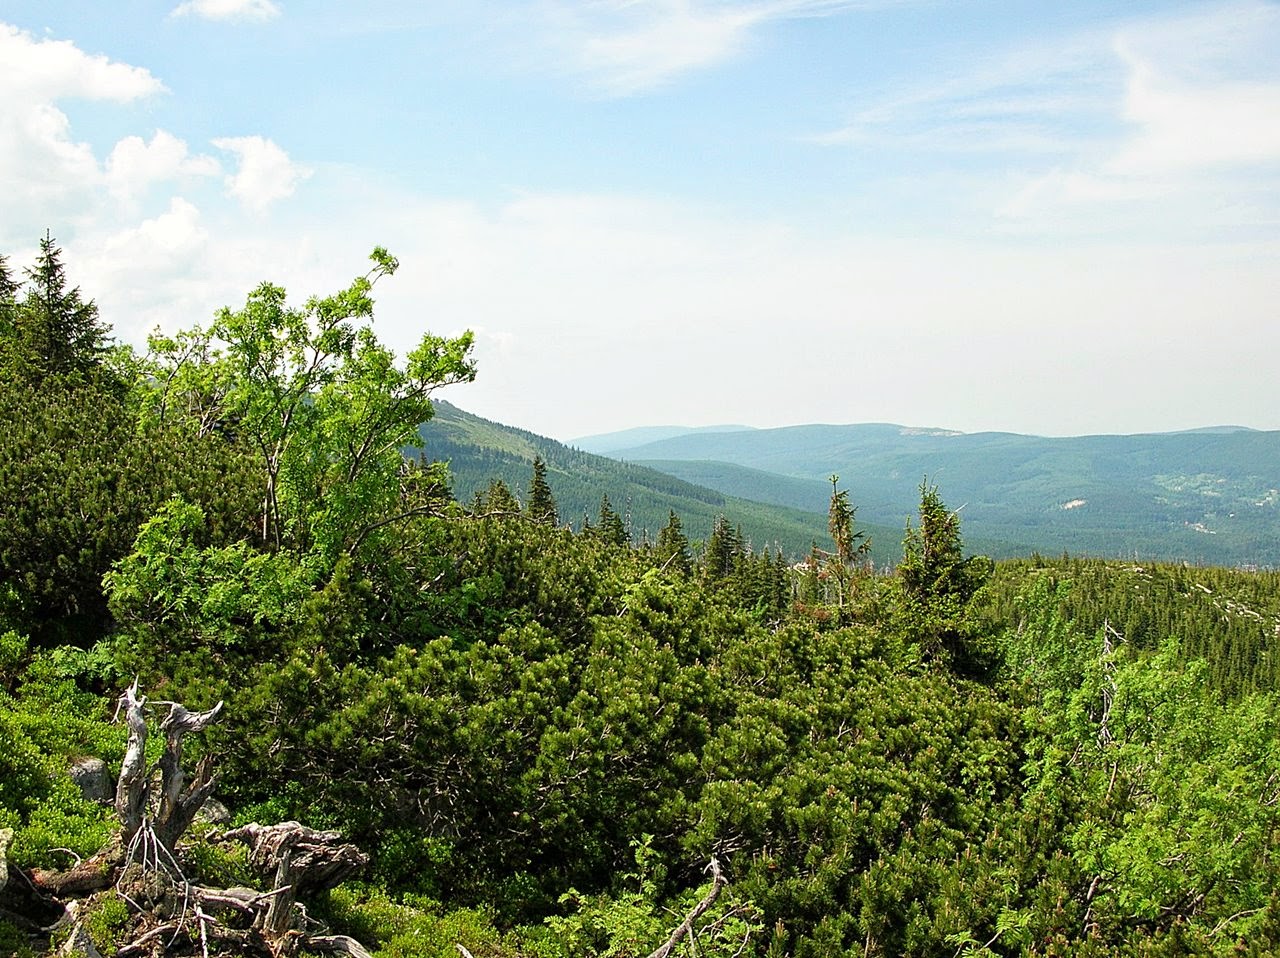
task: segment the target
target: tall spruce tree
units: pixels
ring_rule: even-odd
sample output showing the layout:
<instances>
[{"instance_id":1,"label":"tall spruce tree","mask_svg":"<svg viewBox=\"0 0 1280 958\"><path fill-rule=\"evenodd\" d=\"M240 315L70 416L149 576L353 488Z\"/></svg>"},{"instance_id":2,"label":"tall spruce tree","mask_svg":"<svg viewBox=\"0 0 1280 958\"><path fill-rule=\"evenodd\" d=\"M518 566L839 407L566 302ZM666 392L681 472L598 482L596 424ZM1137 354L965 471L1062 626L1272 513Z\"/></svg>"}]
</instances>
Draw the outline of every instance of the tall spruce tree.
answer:
<instances>
[{"instance_id":1,"label":"tall spruce tree","mask_svg":"<svg viewBox=\"0 0 1280 958\"><path fill-rule=\"evenodd\" d=\"M40 252L34 266L26 270L27 292L22 300L4 307L0 325L8 327L6 354L15 371L32 381L39 381L50 375L89 371L99 365L108 345L108 329L100 320L96 303L82 299L79 287L69 287L61 250L47 233L40 243ZM16 289L6 270L0 282L7 288L11 301ZM5 301L4 291L0 291L0 303Z\"/></svg>"},{"instance_id":2,"label":"tall spruce tree","mask_svg":"<svg viewBox=\"0 0 1280 958\"><path fill-rule=\"evenodd\" d=\"M903 558L898 569L906 616L904 624L908 632L916 637L926 655L964 674L981 675L991 664L991 650L977 639L968 611L972 600L991 574L992 560L982 556L964 557L958 512L948 509L935 487L925 480L920 487L919 527L914 528L908 523L903 543Z\"/></svg>"},{"instance_id":3,"label":"tall spruce tree","mask_svg":"<svg viewBox=\"0 0 1280 958\"><path fill-rule=\"evenodd\" d=\"M736 561L744 550L741 532L730 525L726 517L721 514L715 518L711 535L708 540L702 564L704 577L715 579L727 578L734 570Z\"/></svg>"},{"instance_id":4,"label":"tall spruce tree","mask_svg":"<svg viewBox=\"0 0 1280 958\"><path fill-rule=\"evenodd\" d=\"M622 518L612 507L607 494L602 495L599 517L599 534L604 541L620 546L628 544L629 538Z\"/></svg>"},{"instance_id":5,"label":"tall spruce tree","mask_svg":"<svg viewBox=\"0 0 1280 958\"><path fill-rule=\"evenodd\" d=\"M545 525L554 526L558 524L558 516L557 505L548 482L546 466L539 454L533 462L533 470L528 495L526 514L534 521Z\"/></svg>"},{"instance_id":6,"label":"tall spruce tree","mask_svg":"<svg viewBox=\"0 0 1280 958\"><path fill-rule=\"evenodd\" d=\"M687 575L691 570L688 538L683 533L681 520L674 510L670 510L668 521L659 532L656 545L656 558L666 568L677 570Z\"/></svg>"},{"instance_id":7,"label":"tall spruce tree","mask_svg":"<svg viewBox=\"0 0 1280 958\"><path fill-rule=\"evenodd\" d=\"M21 285L13 278L8 266L7 258L0 253L0 344L7 343L14 330L14 320L17 304L17 294Z\"/></svg>"}]
</instances>

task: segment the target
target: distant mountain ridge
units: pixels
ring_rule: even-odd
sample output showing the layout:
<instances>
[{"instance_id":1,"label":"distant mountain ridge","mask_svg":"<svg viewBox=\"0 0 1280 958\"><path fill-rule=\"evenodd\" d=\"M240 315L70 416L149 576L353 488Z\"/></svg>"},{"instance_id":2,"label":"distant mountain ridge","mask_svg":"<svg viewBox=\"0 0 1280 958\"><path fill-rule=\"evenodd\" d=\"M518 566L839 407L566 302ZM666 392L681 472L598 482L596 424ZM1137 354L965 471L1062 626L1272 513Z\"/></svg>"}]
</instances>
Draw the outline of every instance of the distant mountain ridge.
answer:
<instances>
[{"instance_id":1,"label":"distant mountain ridge","mask_svg":"<svg viewBox=\"0 0 1280 958\"><path fill-rule=\"evenodd\" d=\"M521 501L526 497L534 456L540 456L547 466L548 480L557 501L561 521L580 529L585 519L596 523L602 495L608 494L613 509L627 518L635 541L654 540L673 510L679 517L690 541L706 540L718 515L739 526L755 549L780 548L791 557L806 555L812 543L828 542L826 503L817 511L800 509L781 504L755 502L697 484L658 470L586 452L524 430L483 419L444 401L435 401L435 416L420 428L427 458L449 462L455 496L464 503L500 478ZM875 561L893 561L899 556L903 525L897 520L888 526L858 525L871 537ZM970 542L974 550L1008 552L1005 543Z\"/></svg>"},{"instance_id":2,"label":"distant mountain ridge","mask_svg":"<svg viewBox=\"0 0 1280 958\"><path fill-rule=\"evenodd\" d=\"M664 426L638 427L603 434L585 436L569 440L566 445L591 453L604 455L619 449L629 448L652 442L689 434L711 432L712 433L750 431L756 427L741 425L720 425L693 427L668 425Z\"/></svg>"},{"instance_id":3,"label":"distant mountain ridge","mask_svg":"<svg viewBox=\"0 0 1280 958\"><path fill-rule=\"evenodd\" d=\"M1053 438L994 432L968 434L878 423L849 425L818 424L735 432L687 433L610 452L613 456L740 497L810 510L825 508L829 475L838 474L867 523L897 524L914 509L922 479L937 483L947 503L963 508L966 536L1030 545L1043 552L1158 558L1226 565L1280 565L1280 432L1225 426L1170 433Z\"/></svg>"}]
</instances>

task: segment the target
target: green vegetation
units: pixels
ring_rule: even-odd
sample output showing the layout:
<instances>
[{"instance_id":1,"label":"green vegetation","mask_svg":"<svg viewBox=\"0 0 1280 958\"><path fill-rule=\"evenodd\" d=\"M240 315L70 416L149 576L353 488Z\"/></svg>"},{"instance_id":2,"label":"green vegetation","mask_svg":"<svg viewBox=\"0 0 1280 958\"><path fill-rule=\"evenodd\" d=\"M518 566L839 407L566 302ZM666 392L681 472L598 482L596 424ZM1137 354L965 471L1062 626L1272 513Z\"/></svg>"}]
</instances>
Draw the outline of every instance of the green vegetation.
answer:
<instances>
[{"instance_id":1,"label":"green vegetation","mask_svg":"<svg viewBox=\"0 0 1280 958\"><path fill-rule=\"evenodd\" d=\"M549 439L480 418L444 401L436 403L436 413L421 431L431 458L448 463L454 495L464 503L485 492L496 478L510 490L528 490L534 461L540 459L557 508L559 522L579 530L597 521L602 494L609 496L612 509L618 511L633 543L653 543L672 511L681 516L685 533L691 541L706 544L719 518L731 517L757 551L766 547L797 557L806 554L813 542L827 539L826 496L829 490L823 483L821 513L786 503L775 505L719 491L701 480L685 481L644 466L622 462L574 449ZM883 564L897 560L903 513L884 525L864 525L874 543L874 560Z\"/></svg>"},{"instance_id":2,"label":"green vegetation","mask_svg":"<svg viewBox=\"0 0 1280 958\"><path fill-rule=\"evenodd\" d=\"M608 454L729 495L814 512L826 512L826 477L834 472L844 477L860 507L864 520L898 525L916 502L916 486L924 475L941 480L953 502L963 504L968 537L992 555L1011 558L1032 552L1088 554L1145 561L1174 560L1203 564L1280 566L1280 433L1235 429L1150 435L1049 438L998 433L962 434L881 424L817 425L718 433L703 431L620 448L597 436Z\"/></svg>"},{"instance_id":3,"label":"green vegetation","mask_svg":"<svg viewBox=\"0 0 1280 958\"><path fill-rule=\"evenodd\" d=\"M52 945L20 894L112 842L118 826L65 775L72 760L97 755L116 773L126 758L126 729L111 720L117 698L136 676L153 700L224 710L187 748L218 765L217 793L238 824L291 820L339 832L371 857L361 879L304 895L310 930L353 936L380 956L595 956L648 956L693 915L676 952L717 956L1268 955L1280 948L1280 705L1274 646L1280 639L1280 575L1036 556L999 565L966 550L959 517L935 485L922 484L895 571L870 563L856 496L833 475L826 485L826 518L793 549L756 548L731 500L629 467L617 467L447 408L424 430L434 388L471 378L470 338L427 338L401 365L368 331L372 283L395 263L377 250L372 274L297 308L269 284L205 328L154 341L146 358L110 349L96 326L66 364L48 341L23 333L47 308L11 279L0 285L0 399L11 411L34 394L46 401L24 444L0 444L0 476L23 475L0 509L0 829L14 830L0 902L0 949L44 955ZM105 884L82 901L80 927L101 952L122 951L162 920L173 920L170 954L240 954L205 926ZM269 877L215 828L197 827L175 848L175 865L196 885L270 888ZM68 453L62 466L23 474L23 457L68 444L59 424L73 420L97 462ZM494 440L493 473L470 490L435 460L481 468L459 433ZM660 512L636 535L634 494L643 487ZM152 735L145 758L157 764L164 736ZM692 523L707 522L706 540L690 544Z\"/></svg>"}]
</instances>

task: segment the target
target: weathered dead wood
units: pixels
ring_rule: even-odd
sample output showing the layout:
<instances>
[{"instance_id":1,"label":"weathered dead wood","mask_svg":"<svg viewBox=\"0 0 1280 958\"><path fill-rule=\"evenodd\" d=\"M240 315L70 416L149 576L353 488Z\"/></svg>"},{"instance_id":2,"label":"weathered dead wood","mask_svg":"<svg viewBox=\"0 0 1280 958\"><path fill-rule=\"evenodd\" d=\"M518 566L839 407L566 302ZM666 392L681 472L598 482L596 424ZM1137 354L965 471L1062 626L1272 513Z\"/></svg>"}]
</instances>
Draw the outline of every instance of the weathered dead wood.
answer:
<instances>
[{"instance_id":1,"label":"weathered dead wood","mask_svg":"<svg viewBox=\"0 0 1280 958\"><path fill-rule=\"evenodd\" d=\"M95 946L86 928L81 923L76 923L68 937L58 950L58 955L70 958L103 958L100 951Z\"/></svg>"},{"instance_id":2,"label":"weathered dead wood","mask_svg":"<svg viewBox=\"0 0 1280 958\"><path fill-rule=\"evenodd\" d=\"M684 937L690 934L696 921L714 904L727 882L717 858L712 855L708 867L713 879L712 886L705 897L696 904L684 920L672 933L666 942L650 954L648 958L667 958Z\"/></svg>"},{"instance_id":3,"label":"weathered dead wood","mask_svg":"<svg viewBox=\"0 0 1280 958\"><path fill-rule=\"evenodd\" d=\"M147 734L146 720L143 710L147 697L138 695L137 678L120 697L117 708L117 717L122 712L129 731L126 751L117 784L115 810L122 827L122 843L129 844L141 826L146 810L146 764L145 749Z\"/></svg>"},{"instance_id":4,"label":"weathered dead wood","mask_svg":"<svg viewBox=\"0 0 1280 958\"><path fill-rule=\"evenodd\" d=\"M220 713L223 703L219 702L209 711L193 713L179 703L166 703L171 707L160 727L165 736L165 747L158 764L161 775L158 807L150 826L157 841L170 853L211 794L217 782L211 756L204 757L198 765L193 782L186 786L182 763L183 739L188 733L201 731ZM115 809L122 828L122 845L130 847L149 816L152 798L149 772L146 767L145 752L148 733L144 708L148 699L138 694L137 678L122 695L117 706L117 715L123 713L129 732L127 748L116 790Z\"/></svg>"},{"instance_id":5,"label":"weathered dead wood","mask_svg":"<svg viewBox=\"0 0 1280 958\"><path fill-rule=\"evenodd\" d=\"M178 839L182 836L213 791L217 783L217 777L214 773L212 756L205 755L198 764L193 781L184 789L184 774L181 764L183 746L182 739L186 734L203 730L220 712L223 704L220 700L213 708L204 712L192 713L180 704L171 703L169 713L161 724L161 731L165 734L166 744L159 763L161 774L161 793L155 828L157 837L164 846L172 851Z\"/></svg>"},{"instance_id":6,"label":"weathered dead wood","mask_svg":"<svg viewBox=\"0 0 1280 958\"><path fill-rule=\"evenodd\" d=\"M7 858L8 848L14 836L14 830L11 828L0 829L0 891L3 891L8 881L8 860Z\"/></svg>"},{"instance_id":7,"label":"weathered dead wood","mask_svg":"<svg viewBox=\"0 0 1280 958\"><path fill-rule=\"evenodd\" d=\"M339 832L313 830L294 821L268 826L252 823L222 834L222 840L242 841L249 846L251 863L264 874L273 875L273 896L263 921L263 929L269 938L282 936L291 926L294 901L301 892L333 888L368 864L370 858L353 844L343 843Z\"/></svg>"},{"instance_id":8,"label":"weathered dead wood","mask_svg":"<svg viewBox=\"0 0 1280 958\"><path fill-rule=\"evenodd\" d=\"M306 939L306 949L311 950L350 955L354 958L372 958L371 954L356 940L344 935L335 935L331 936L311 936Z\"/></svg>"},{"instance_id":9,"label":"weathered dead wood","mask_svg":"<svg viewBox=\"0 0 1280 958\"><path fill-rule=\"evenodd\" d=\"M30 878L32 884L37 891L55 898L83 897L108 888L116 881L123 859L123 852L119 844L114 841L103 849L69 869L58 871L35 868L31 871Z\"/></svg>"}]
</instances>

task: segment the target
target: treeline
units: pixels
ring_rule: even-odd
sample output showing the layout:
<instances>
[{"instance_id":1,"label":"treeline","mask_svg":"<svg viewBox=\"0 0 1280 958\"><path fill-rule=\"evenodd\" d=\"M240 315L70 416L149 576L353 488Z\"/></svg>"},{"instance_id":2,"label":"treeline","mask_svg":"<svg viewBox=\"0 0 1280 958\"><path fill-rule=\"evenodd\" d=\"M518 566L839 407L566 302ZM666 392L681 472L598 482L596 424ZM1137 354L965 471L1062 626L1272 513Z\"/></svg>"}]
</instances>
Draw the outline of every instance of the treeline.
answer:
<instances>
[{"instance_id":1,"label":"treeline","mask_svg":"<svg viewBox=\"0 0 1280 958\"><path fill-rule=\"evenodd\" d=\"M1172 639L1178 643L1180 662L1205 661L1209 683L1225 698L1234 699L1247 693L1280 690L1280 572L1240 570L1166 563L1145 564L1066 557L1048 560L1036 557L1002 563L990 591L990 613L994 624L1020 620L1020 601L1029 581L1044 580L1054 593L1057 613L1086 635L1110 630L1138 651L1155 652Z\"/></svg>"},{"instance_id":2,"label":"treeline","mask_svg":"<svg viewBox=\"0 0 1280 958\"><path fill-rule=\"evenodd\" d=\"M1130 574L1113 565L1036 561L998 566L965 552L958 516L927 483L892 574L874 570L851 498L833 476L826 537L799 560L750 546L730 516L695 550L674 511L647 541L627 533L624 504L604 498L571 530L546 461L458 502L431 446L407 459L436 388L473 377L469 337L428 337L399 362L371 334L372 286L397 268L385 250L343 291L296 306L269 283L207 325L152 339L144 356L110 346L91 306L66 282L57 248L50 239L24 283L1 268L0 392L15 426L0 452L0 855L12 879L0 889L0 953L45 954L60 900L38 921L14 902L111 841L117 826L66 777L69 762L91 754L120 770L126 730L111 721L116 698L135 680L155 700L223 711L188 747L214 761L233 825L296 820L352 840L371 856L363 880L312 893L291 920L318 941L348 934L382 956L612 956L648 956L695 912L679 949L708 956L1273 954L1280 943L1276 818L1280 797L1280 712L1273 685L1216 659L1222 640L1199 594L1272 616L1280 599L1276 577L1155 568L1146 599L1129 601ZM123 899L113 885L83 897L75 919L101 952L143 953L161 926L172 954L230 954L204 919L179 919L186 898ZM197 825L173 854L185 886L271 890L217 827Z\"/></svg>"}]
</instances>

